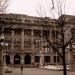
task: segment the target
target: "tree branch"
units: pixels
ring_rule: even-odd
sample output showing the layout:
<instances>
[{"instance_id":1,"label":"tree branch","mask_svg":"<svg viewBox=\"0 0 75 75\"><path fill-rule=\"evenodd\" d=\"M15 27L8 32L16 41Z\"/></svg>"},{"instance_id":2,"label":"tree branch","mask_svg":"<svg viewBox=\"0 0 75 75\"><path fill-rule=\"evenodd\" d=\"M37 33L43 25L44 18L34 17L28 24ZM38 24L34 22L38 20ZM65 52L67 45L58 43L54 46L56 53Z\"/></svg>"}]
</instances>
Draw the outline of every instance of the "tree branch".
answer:
<instances>
[{"instance_id":1,"label":"tree branch","mask_svg":"<svg viewBox=\"0 0 75 75\"><path fill-rule=\"evenodd\" d=\"M46 35L46 39L49 44L53 49L56 53L57 52L60 57L63 58L63 56L59 53L58 48L57 48L53 45L52 44Z\"/></svg>"}]
</instances>

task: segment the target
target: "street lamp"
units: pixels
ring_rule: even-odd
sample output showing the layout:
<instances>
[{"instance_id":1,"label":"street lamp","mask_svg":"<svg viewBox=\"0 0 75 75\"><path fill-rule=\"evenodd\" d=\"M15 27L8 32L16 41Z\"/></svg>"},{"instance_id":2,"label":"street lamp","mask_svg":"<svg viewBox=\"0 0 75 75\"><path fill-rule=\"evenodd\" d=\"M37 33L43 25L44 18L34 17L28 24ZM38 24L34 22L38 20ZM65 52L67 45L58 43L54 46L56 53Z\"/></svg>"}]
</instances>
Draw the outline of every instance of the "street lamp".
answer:
<instances>
[{"instance_id":1,"label":"street lamp","mask_svg":"<svg viewBox=\"0 0 75 75\"><path fill-rule=\"evenodd\" d=\"M5 51L5 47L9 46L8 45L7 41L6 43L5 41L4 32L3 34L4 30L3 28L2 31L2 32L0 36L0 44L1 48L0 53L0 75L4 75L4 71L3 71L6 65L6 56L5 58L6 54L3 52ZM2 66L1 67L1 65L2 65Z\"/></svg>"},{"instance_id":2,"label":"street lamp","mask_svg":"<svg viewBox=\"0 0 75 75\"><path fill-rule=\"evenodd\" d=\"M2 60L3 58L3 66L6 67L6 53L3 51L5 51L5 47L8 47L8 43L6 42L1 42L1 46L3 47L2 53L3 57Z\"/></svg>"},{"instance_id":3,"label":"street lamp","mask_svg":"<svg viewBox=\"0 0 75 75\"><path fill-rule=\"evenodd\" d=\"M5 44L1 42L4 40L4 33L3 35L4 30L5 29L1 28L0 41L0 75L3 75L3 46L1 45Z\"/></svg>"},{"instance_id":4,"label":"street lamp","mask_svg":"<svg viewBox=\"0 0 75 75\"><path fill-rule=\"evenodd\" d=\"M2 45L1 44L4 44L2 43L1 42L2 38L1 40L2 37L0 37L0 70L0 75L3 75L3 56Z\"/></svg>"},{"instance_id":5,"label":"street lamp","mask_svg":"<svg viewBox=\"0 0 75 75\"><path fill-rule=\"evenodd\" d=\"M8 47L8 43L4 41L2 43L1 41L2 51L2 58L3 70L3 75L5 75L6 63L6 58L5 47ZM3 40L4 40L4 39L3 38Z\"/></svg>"}]
</instances>

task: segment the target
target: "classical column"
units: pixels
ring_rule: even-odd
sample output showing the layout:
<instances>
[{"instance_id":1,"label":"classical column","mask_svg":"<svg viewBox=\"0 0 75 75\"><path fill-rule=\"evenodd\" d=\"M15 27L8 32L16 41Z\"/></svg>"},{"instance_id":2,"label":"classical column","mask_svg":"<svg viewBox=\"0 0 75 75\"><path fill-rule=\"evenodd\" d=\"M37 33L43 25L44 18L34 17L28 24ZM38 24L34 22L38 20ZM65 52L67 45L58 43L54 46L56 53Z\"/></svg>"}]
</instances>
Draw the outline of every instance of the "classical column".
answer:
<instances>
[{"instance_id":1,"label":"classical column","mask_svg":"<svg viewBox=\"0 0 75 75\"><path fill-rule=\"evenodd\" d=\"M40 53L40 67L44 66L44 53L43 55L44 51L42 46L41 48Z\"/></svg>"},{"instance_id":2,"label":"classical column","mask_svg":"<svg viewBox=\"0 0 75 75\"><path fill-rule=\"evenodd\" d=\"M52 47L50 47L50 64L54 64L54 60L53 55L54 57L53 53L54 55ZM49 36L51 42L52 39L52 29L50 29L50 31Z\"/></svg>"},{"instance_id":3,"label":"classical column","mask_svg":"<svg viewBox=\"0 0 75 75\"><path fill-rule=\"evenodd\" d=\"M41 36L40 40L41 39L40 49L40 53L39 51L40 55L40 65L38 66L42 67L44 62L43 61L43 56L44 58L43 51L43 41L46 39L43 39L43 30L41 30L40 36Z\"/></svg>"},{"instance_id":4,"label":"classical column","mask_svg":"<svg viewBox=\"0 0 75 75\"><path fill-rule=\"evenodd\" d=\"M14 47L14 29L12 29L11 36L12 37L11 44L11 48L13 51Z\"/></svg>"},{"instance_id":5,"label":"classical column","mask_svg":"<svg viewBox=\"0 0 75 75\"><path fill-rule=\"evenodd\" d=\"M43 39L43 30L41 30L41 35L40 33L41 38L41 42L40 49L41 47L40 52L40 67L44 66L44 62L45 64L44 59L44 52L45 54L43 46L44 45L43 41L46 39Z\"/></svg>"},{"instance_id":6,"label":"classical column","mask_svg":"<svg viewBox=\"0 0 75 75\"><path fill-rule=\"evenodd\" d=\"M31 63L33 66L35 62L34 59L34 54L32 54L31 59Z\"/></svg>"},{"instance_id":7,"label":"classical column","mask_svg":"<svg viewBox=\"0 0 75 75\"><path fill-rule=\"evenodd\" d=\"M22 29L21 34L21 50L24 50L24 29Z\"/></svg>"},{"instance_id":8,"label":"classical column","mask_svg":"<svg viewBox=\"0 0 75 75\"><path fill-rule=\"evenodd\" d=\"M35 63L34 58L34 30L31 30L31 49L32 55L31 60L31 64L34 65L34 61Z\"/></svg>"},{"instance_id":9,"label":"classical column","mask_svg":"<svg viewBox=\"0 0 75 75\"><path fill-rule=\"evenodd\" d=\"M21 64L24 64L24 55L22 53L21 58Z\"/></svg>"}]
</instances>

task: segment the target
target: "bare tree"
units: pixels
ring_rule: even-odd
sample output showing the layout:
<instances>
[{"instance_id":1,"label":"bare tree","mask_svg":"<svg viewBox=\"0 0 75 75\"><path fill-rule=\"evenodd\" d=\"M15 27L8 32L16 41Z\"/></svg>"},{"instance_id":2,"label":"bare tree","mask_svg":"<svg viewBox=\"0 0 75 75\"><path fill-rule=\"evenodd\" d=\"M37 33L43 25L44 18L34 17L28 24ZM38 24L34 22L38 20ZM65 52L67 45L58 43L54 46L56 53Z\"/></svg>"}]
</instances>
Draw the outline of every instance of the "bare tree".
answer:
<instances>
[{"instance_id":1,"label":"bare tree","mask_svg":"<svg viewBox=\"0 0 75 75\"><path fill-rule=\"evenodd\" d=\"M73 27L74 26L70 23L71 22L66 20L67 16L66 18L63 14L65 14L65 8L66 8L65 4L65 0L51 0L52 2L52 8L50 8L50 15L51 13L54 19L54 21L55 27L54 25L55 31L55 35L57 35L58 37L59 38L54 38L59 40L57 41L54 40L52 43L52 38L50 41L50 37L46 34L46 37L47 41L54 51L58 53L58 54L61 58L63 63L63 75L67 75L66 62L65 58L66 58L65 54L66 56L66 49L68 45L72 43L72 40L74 36L71 34L71 30ZM58 17L58 19L56 19L56 14ZM58 35L56 34L56 30L58 33ZM61 50L62 53L60 53L60 48ZM46 25L46 30L48 28ZM42 9L41 12L43 12Z\"/></svg>"},{"instance_id":2,"label":"bare tree","mask_svg":"<svg viewBox=\"0 0 75 75\"><path fill-rule=\"evenodd\" d=\"M56 51L61 58L63 63L63 68L64 68L64 75L67 75L67 70L66 70L66 59L65 59L66 58L65 55L66 55L66 49L68 45L71 44L71 42L73 38L73 36L70 34L71 33L71 30L68 29L72 28L69 25L68 26L65 26L65 21L63 17L60 18L61 19L56 21L56 24L57 26L56 27L58 27L57 29L60 30L58 31L58 38L55 39L58 39L58 41L51 42L51 41L47 35L46 38L50 46L52 47L54 51ZM60 52L60 49L61 49L62 52L62 54L58 52ZM55 33L56 34L56 32ZM59 49L59 48L61 48ZM66 27L66 28L65 28Z\"/></svg>"},{"instance_id":3,"label":"bare tree","mask_svg":"<svg viewBox=\"0 0 75 75\"><path fill-rule=\"evenodd\" d=\"M8 0L0 0L0 13L2 13L6 12L6 9L8 5Z\"/></svg>"},{"instance_id":4,"label":"bare tree","mask_svg":"<svg viewBox=\"0 0 75 75\"><path fill-rule=\"evenodd\" d=\"M64 75L67 75L67 70L66 70L66 60L65 59L66 57L65 57L65 54L66 54L66 49L68 45L71 44L71 42L73 38L73 36L72 37L71 30L73 26L70 23L68 25L66 20L66 17L63 15L64 14L64 10L65 10L65 3L64 0L56 0L54 1L54 0L52 0L52 4L53 5L51 11L50 11L55 19L55 16L53 12L53 10L55 10L56 9L57 12L57 15L58 15L59 19L58 20L54 19L55 20L55 26L60 31L58 31L58 38L55 39L58 39L58 42L57 41L53 42L53 44L47 35L46 38L49 43L49 45L53 48L53 50L55 50L59 55L61 57L63 64L63 68L64 70L63 73ZM62 54L59 53L59 48L61 48ZM57 3L55 4L55 3ZM56 1L56 2L55 1Z\"/></svg>"}]
</instances>

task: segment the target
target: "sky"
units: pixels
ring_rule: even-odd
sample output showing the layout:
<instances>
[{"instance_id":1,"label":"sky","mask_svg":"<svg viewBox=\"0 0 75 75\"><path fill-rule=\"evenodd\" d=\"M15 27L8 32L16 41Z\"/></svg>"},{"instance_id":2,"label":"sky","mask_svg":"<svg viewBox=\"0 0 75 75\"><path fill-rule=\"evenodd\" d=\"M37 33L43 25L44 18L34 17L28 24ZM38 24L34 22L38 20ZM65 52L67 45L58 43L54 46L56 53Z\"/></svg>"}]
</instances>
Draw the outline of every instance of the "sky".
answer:
<instances>
[{"instance_id":1,"label":"sky","mask_svg":"<svg viewBox=\"0 0 75 75\"><path fill-rule=\"evenodd\" d=\"M7 11L8 13L12 13L23 14L33 16L40 16L40 9L43 10L45 11L41 13L44 14L42 15L49 16L50 15L49 11L50 13L50 9L49 9L51 6L52 5L51 2L48 2L52 0L9 0L8 5ZM75 15L75 0L66 0L66 4L64 5L66 5L65 8L66 6L65 13L71 15ZM42 8L40 8L40 7L41 7Z\"/></svg>"}]
</instances>

